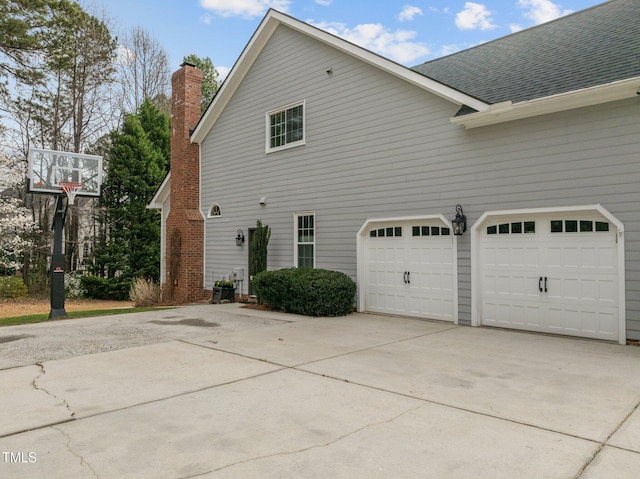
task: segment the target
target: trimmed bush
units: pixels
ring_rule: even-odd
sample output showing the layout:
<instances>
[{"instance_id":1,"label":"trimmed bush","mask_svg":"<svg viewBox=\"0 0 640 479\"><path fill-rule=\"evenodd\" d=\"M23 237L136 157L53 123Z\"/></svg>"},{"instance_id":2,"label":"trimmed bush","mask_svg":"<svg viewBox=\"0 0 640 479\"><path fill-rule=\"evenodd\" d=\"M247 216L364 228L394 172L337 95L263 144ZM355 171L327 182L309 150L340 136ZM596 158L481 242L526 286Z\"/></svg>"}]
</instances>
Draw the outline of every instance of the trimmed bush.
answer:
<instances>
[{"instance_id":1,"label":"trimmed bush","mask_svg":"<svg viewBox=\"0 0 640 479\"><path fill-rule=\"evenodd\" d=\"M271 308L289 313L301 314L309 316L342 316L352 313L357 285L345 274L340 272L320 269L304 268L289 268L278 270L261 272L253 278L253 286L260 303L265 304Z\"/></svg>"},{"instance_id":2,"label":"trimmed bush","mask_svg":"<svg viewBox=\"0 0 640 479\"><path fill-rule=\"evenodd\" d=\"M11 299L26 298L28 291L26 285L21 277L9 276L11 277L0 277L0 298L13 298Z\"/></svg>"},{"instance_id":3,"label":"trimmed bush","mask_svg":"<svg viewBox=\"0 0 640 479\"><path fill-rule=\"evenodd\" d=\"M81 286L86 292L87 297L92 299L111 300L117 300L124 301L129 299L129 294L131 286L131 281L127 279L115 278L106 278L94 276L85 276L81 277Z\"/></svg>"}]
</instances>

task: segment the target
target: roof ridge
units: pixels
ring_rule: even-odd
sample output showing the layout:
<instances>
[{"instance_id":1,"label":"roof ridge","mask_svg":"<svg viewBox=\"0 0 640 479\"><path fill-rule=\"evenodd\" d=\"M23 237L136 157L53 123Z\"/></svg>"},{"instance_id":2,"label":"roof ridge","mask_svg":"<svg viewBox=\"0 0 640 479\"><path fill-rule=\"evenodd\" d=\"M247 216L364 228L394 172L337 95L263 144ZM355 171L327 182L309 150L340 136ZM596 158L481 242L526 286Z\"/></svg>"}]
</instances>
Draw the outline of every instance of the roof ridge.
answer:
<instances>
[{"instance_id":1,"label":"roof ridge","mask_svg":"<svg viewBox=\"0 0 640 479\"><path fill-rule=\"evenodd\" d=\"M592 10L600 8L606 5L625 0L608 0L604 2L581 10L576 11L536 25L492 39L450 54L428 60L422 63L410 67L408 68L412 69L458 55L482 47L484 47L493 43L500 42L508 38L528 33L561 21L565 21L570 18L590 12Z\"/></svg>"}]
</instances>

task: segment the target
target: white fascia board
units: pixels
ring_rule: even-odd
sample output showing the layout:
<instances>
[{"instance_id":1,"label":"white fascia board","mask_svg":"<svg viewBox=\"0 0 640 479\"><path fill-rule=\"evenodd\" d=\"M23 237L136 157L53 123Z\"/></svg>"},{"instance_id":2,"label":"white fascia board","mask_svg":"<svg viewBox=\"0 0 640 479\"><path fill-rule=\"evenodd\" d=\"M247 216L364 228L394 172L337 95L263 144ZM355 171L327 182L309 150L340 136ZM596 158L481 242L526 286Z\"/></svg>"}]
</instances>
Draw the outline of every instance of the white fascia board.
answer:
<instances>
[{"instance_id":1,"label":"white fascia board","mask_svg":"<svg viewBox=\"0 0 640 479\"><path fill-rule=\"evenodd\" d=\"M640 90L640 76L628 79L569 92L517 103L503 102L492 105L488 110L452 118L450 121L455 124L469 129L546 114L605 103L635 97Z\"/></svg>"},{"instance_id":2,"label":"white fascia board","mask_svg":"<svg viewBox=\"0 0 640 479\"><path fill-rule=\"evenodd\" d=\"M457 105L466 105L478 111L488 111L488 104L433 80L410 69L378 55L345 40L275 10L270 10L267 14L236 62L231 71L192 134L191 141L197 143L201 143L239 86L242 80L278 26L283 25L333 47L356 58L391 74Z\"/></svg>"},{"instance_id":3,"label":"white fascia board","mask_svg":"<svg viewBox=\"0 0 640 479\"><path fill-rule=\"evenodd\" d=\"M165 177L163 181L152 199L146 207L148 209L154 209L161 210L165 201L170 194L170 171Z\"/></svg>"}]
</instances>

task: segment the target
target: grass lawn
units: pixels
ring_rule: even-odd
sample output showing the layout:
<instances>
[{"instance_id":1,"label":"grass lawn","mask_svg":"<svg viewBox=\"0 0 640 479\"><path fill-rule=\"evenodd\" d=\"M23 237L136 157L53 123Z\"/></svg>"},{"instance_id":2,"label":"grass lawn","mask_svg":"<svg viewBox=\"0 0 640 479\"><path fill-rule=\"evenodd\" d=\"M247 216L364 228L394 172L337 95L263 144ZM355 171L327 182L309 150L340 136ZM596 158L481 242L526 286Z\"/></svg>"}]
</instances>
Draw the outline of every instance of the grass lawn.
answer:
<instances>
[{"instance_id":1,"label":"grass lawn","mask_svg":"<svg viewBox=\"0 0 640 479\"><path fill-rule=\"evenodd\" d=\"M67 318L57 318L56 321L60 320L109 315L125 314L152 311L156 310L171 309L167 307L160 308L156 307L140 308L131 307L133 308L107 309L85 310L67 312ZM42 314L32 314L12 317L0 318L0 327L5 326L19 325L26 324L44 322L49 320L47 312Z\"/></svg>"}]
</instances>

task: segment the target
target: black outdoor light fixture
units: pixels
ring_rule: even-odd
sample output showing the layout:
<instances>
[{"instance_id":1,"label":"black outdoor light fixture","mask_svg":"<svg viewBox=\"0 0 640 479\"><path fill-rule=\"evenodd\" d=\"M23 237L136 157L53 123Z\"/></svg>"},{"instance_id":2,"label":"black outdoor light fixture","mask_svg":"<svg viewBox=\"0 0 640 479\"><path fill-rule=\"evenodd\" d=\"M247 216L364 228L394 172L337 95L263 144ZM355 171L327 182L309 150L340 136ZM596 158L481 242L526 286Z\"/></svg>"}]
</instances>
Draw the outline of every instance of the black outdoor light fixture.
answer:
<instances>
[{"instance_id":1,"label":"black outdoor light fixture","mask_svg":"<svg viewBox=\"0 0 640 479\"><path fill-rule=\"evenodd\" d=\"M240 229L237 230L237 235L235 239L236 240L236 244L237 246L241 246L244 244L245 240L245 238L242 230Z\"/></svg>"},{"instance_id":2,"label":"black outdoor light fixture","mask_svg":"<svg viewBox=\"0 0 640 479\"><path fill-rule=\"evenodd\" d=\"M462 235L466 230L466 217L461 206L462 205L456 205L456 215L452 222L452 226L454 235Z\"/></svg>"}]
</instances>

